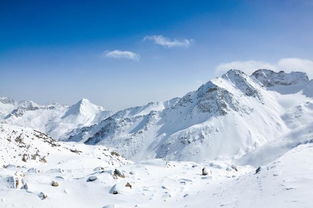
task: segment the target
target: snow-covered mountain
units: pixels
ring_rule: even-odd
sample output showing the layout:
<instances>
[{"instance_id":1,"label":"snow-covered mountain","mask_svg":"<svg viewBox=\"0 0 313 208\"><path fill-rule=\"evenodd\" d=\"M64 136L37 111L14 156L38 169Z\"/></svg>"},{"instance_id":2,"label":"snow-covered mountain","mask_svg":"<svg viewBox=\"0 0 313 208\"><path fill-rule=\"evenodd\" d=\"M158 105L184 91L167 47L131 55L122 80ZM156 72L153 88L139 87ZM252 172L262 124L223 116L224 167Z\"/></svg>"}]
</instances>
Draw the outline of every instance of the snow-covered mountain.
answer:
<instances>
[{"instance_id":1,"label":"snow-covered mountain","mask_svg":"<svg viewBox=\"0 0 313 208\"><path fill-rule=\"evenodd\" d=\"M291 123L296 121L287 119L287 112L299 105L304 105L308 102L312 102L312 83L305 73L299 72L286 73L267 70L259 70L249 76L238 70L230 70L225 74L202 85L195 91L188 93L181 98L176 98L169 101L149 104L120 111L92 126L73 130L68 140L90 144L101 144L115 148L126 157L134 159L163 158L174 160L189 160L198 161L210 159L231 159L238 158L268 143L289 133L293 130Z\"/></svg>"},{"instance_id":2,"label":"snow-covered mountain","mask_svg":"<svg viewBox=\"0 0 313 208\"><path fill-rule=\"evenodd\" d=\"M0 98L1 125L0 130L0 207L65 207L95 207L111 208L148 207L234 207L238 208L287 207L312 207L311 191L313 184L313 107L313 82L304 73L296 72L292 73L278 72L263 69L255 72L250 76L238 70L232 70L180 98L175 98L165 102L151 102L146 105L129 108L112 114L84 99L71 106L53 105L42 106L30 101L17 102L7 98ZM49 135L53 135L67 141L56 141ZM123 158L119 153L128 158L140 160L133 162ZM32 128L44 130L48 135Z\"/></svg>"},{"instance_id":3,"label":"snow-covered mountain","mask_svg":"<svg viewBox=\"0 0 313 208\"><path fill-rule=\"evenodd\" d=\"M74 129L94 124L110 115L112 113L103 108L92 103L88 99L83 99L71 106L67 106L58 104L44 105L40 105L32 101L25 101L17 102L11 99L4 97L0 97L0 122L19 126L32 128L48 134L54 138L60 140L67 137L67 133Z\"/></svg>"},{"instance_id":4,"label":"snow-covered mountain","mask_svg":"<svg viewBox=\"0 0 313 208\"><path fill-rule=\"evenodd\" d=\"M49 162L53 163L57 160L67 157L74 157L79 154L81 159L84 154L86 158L88 158L87 151L92 152L94 158L99 158L103 157L106 158L107 162L111 164L119 162L122 164L126 164L127 162L124 158L113 156L107 147L95 147L74 143L64 143L56 141L54 139L42 132L28 128L5 124L0 124L0 167L11 165L18 166L22 166L26 164L30 166L35 166Z\"/></svg>"},{"instance_id":5,"label":"snow-covered mountain","mask_svg":"<svg viewBox=\"0 0 313 208\"><path fill-rule=\"evenodd\" d=\"M16 102L12 99L5 97L0 97L0 119L2 119L6 117L9 113L13 111L16 106Z\"/></svg>"}]
</instances>

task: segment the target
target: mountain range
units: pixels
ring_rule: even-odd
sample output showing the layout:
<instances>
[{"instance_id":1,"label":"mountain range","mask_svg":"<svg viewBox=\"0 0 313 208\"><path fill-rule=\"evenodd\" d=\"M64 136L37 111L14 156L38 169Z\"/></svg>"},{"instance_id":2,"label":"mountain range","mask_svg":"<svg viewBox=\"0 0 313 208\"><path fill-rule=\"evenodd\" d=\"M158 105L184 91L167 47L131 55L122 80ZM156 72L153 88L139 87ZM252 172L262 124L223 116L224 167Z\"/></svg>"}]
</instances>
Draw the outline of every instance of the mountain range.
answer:
<instances>
[{"instance_id":1,"label":"mountain range","mask_svg":"<svg viewBox=\"0 0 313 208\"><path fill-rule=\"evenodd\" d=\"M265 69L259 69L250 76L239 70L231 70L221 76L211 80L201 86L196 90L188 93L184 96L163 102L152 102L145 105L128 108L117 112L106 111L103 107L97 106L86 99L83 99L71 106L57 104L42 106L30 101L17 102L11 99L3 97L0 100L0 110L3 123L32 128L43 132L58 140L79 142L91 145L101 144L115 149L124 156L133 160L139 160L155 158L163 158L169 160L188 160L193 161L238 159L247 154L270 142L279 140L301 129L308 128L313 120L308 115L312 114L313 98L313 80L309 80L308 76L301 72L276 72Z\"/></svg>"},{"instance_id":2,"label":"mountain range","mask_svg":"<svg viewBox=\"0 0 313 208\"><path fill-rule=\"evenodd\" d=\"M104 109L103 107L92 104L88 99L83 99L71 106L57 104L45 105L40 105L32 101L27 100L18 102L6 97L0 97L0 114L1 122L19 126L32 128L50 135L57 140L61 140L67 137L67 133L74 129L94 124L109 116L111 112Z\"/></svg>"},{"instance_id":3,"label":"mountain range","mask_svg":"<svg viewBox=\"0 0 313 208\"><path fill-rule=\"evenodd\" d=\"M313 83L304 72L276 72L266 69L260 69L249 75L239 70L231 70L221 76L211 80L185 95L162 102L154 102L113 112L84 99L71 106L58 104L40 105L32 101L18 101L5 97L0 97L0 207L65 207L81 208L90 207L115 208L146 207L232 207L241 208L312 207L311 192L313 183Z\"/></svg>"}]
</instances>

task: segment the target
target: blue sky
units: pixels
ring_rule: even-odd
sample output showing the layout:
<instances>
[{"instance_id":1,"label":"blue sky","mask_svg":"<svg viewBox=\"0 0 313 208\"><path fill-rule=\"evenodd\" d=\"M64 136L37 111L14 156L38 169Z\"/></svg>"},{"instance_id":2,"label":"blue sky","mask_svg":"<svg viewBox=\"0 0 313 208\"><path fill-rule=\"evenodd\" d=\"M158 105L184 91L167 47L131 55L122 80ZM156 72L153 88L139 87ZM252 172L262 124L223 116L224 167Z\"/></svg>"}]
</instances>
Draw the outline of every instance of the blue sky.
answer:
<instances>
[{"instance_id":1,"label":"blue sky","mask_svg":"<svg viewBox=\"0 0 313 208\"><path fill-rule=\"evenodd\" d=\"M271 66L276 69L285 68L289 70L295 68L310 73L313 66L313 0L225 0L207 1L187 0L157 1L128 1L124 0L100 1L28 1L0 0L0 95L12 97L18 100L29 99L42 103L56 102L70 104L84 97L107 108L115 110L130 106L144 104L150 101L164 100L177 96L181 96L212 78L227 68L240 67L248 72L253 67Z\"/></svg>"}]
</instances>

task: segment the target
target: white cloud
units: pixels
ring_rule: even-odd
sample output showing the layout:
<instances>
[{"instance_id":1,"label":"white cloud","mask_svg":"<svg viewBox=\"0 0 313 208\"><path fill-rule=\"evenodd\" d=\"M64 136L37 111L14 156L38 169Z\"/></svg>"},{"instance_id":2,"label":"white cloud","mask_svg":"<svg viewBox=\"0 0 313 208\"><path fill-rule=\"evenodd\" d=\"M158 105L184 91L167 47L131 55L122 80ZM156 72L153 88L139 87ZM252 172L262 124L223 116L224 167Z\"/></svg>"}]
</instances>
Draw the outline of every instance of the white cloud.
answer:
<instances>
[{"instance_id":1,"label":"white cloud","mask_svg":"<svg viewBox=\"0 0 313 208\"><path fill-rule=\"evenodd\" d=\"M108 58L123 59L127 59L137 61L141 60L140 59L140 55L134 52L130 51L114 50L110 51L106 51L104 52L104 56Z\"/></svg>"},{"instance_id":2,"label":"white cloud","mask_svg":"<svg viewBox=\"0 0 313 208\"><path fill-rule=\"evenodd\" d=\"M148 36L144 37L144 40L149 40L154 42L155 44L160 45L164 47L170 48L175 47L183 47L187 48L190 47L193 41L192 39L186 39L180 40L174 39L170 39L161 35L151 35L153 36Z\"/></svg>"},{"instance_id":3,"label":"white cloud","mask_svg":"<svg viewBox=\"0 0 313 208\"><path fill-rule=\"evenodd\" d=\"M225 63L219 64L215 69L216 76L221 74L224 73L230 69L238 69L245 72L245 73L250 74L254 72L255 70L260 69L270 69L276 71L280 71L282 70L287 72L294 71L301 71L307 73L307 75L311 78L313 78L313 61L311 60L304 59L298 58L283 58L274 63L250 60L248 61L236 61Z\"/></svg>"},{"instance_id":4,"label":"white cloud","mask_svg":"<svg viewBox=\"0 0 313 208\"><path fill-rule=\"evenodd\" d=\"M313 61L311 60L296 58L284 58L279 60L277 65L278 65L281 70L290 71L302 71L307 73L309 77L313 78Z\"/></svg>"}]
</instances>

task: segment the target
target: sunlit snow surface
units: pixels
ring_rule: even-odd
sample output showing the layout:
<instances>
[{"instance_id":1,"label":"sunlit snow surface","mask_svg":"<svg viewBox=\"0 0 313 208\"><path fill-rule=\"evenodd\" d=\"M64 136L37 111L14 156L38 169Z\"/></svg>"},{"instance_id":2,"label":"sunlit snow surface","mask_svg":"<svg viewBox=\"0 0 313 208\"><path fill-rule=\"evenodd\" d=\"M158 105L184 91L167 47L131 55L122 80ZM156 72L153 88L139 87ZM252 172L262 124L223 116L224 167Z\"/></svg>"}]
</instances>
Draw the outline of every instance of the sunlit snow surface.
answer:
<instances>
[{"instance_id":1,"label":"sunlit snow surface","mask_svg":"<svg viewBox=\"0 0 313 208\"><path fill-rule=\"evenodd\" d=\"M256 167L245 165L238 165L234 166L234 162L228 161L209 161L200 163L167 161L157 159L135 163L129 162L118 156L112 156L110 151L103 147L91 146L86 146L79 144L60 144L61 146L49 151L51 155L46 158L46 163L32 161L19 163L20 167L13 164L7 164L0 172L0 207L65 207L104 207L110 205L114 207L238 207L303 207L312 207L311 190L313 183L313 144L300 145L288 151L283 155L262 166L260 172L255 174ZM12 176L24 181L28 186L27 190L22 188L22 184L14 188L8 180ZM115 167L124 174L126 178L113 177ZM203 166L209 170L209 175L205 176L201 175ZM117 186L118 194L112 194L111 190L113 186ZM96 176L97 180L90 182L86 182L90 176ZM48 198L42 200L39 195L42 191ZM66 150L68 147L82 152L76 153ZM60 186L56 187L51 186L52 181L57 181ZM39 143L35 145L44 149L44 145ZM131 188L125 186L129 182Z\"/></svg>"},{"instance_id":2,"label":"sunlit snow surface","mask_svg":"<svg viewBox=\"0 0 313 208\"><path fill-rule=\"evenodd\" d=\"M58 105L57 109L38 105L30 101L19 103L7 98L0 98L0 115L4 124L0 125L0 207L121 207L125 208L138 207L233 207L237 208L290 207L313 207L312 195L313 179L313 117L312 82L302 73L277 73L267 70L259 70L250 77L237 70L231 70L220 78L214 79L182 97L163 102L153 103L123 110L113 114L84 100L70 107ZM71 135L68 142L56 142L46 134L50 130L60 136ZM204 167L209 175L201 175Z\"/></svg>"}]
</instances>

